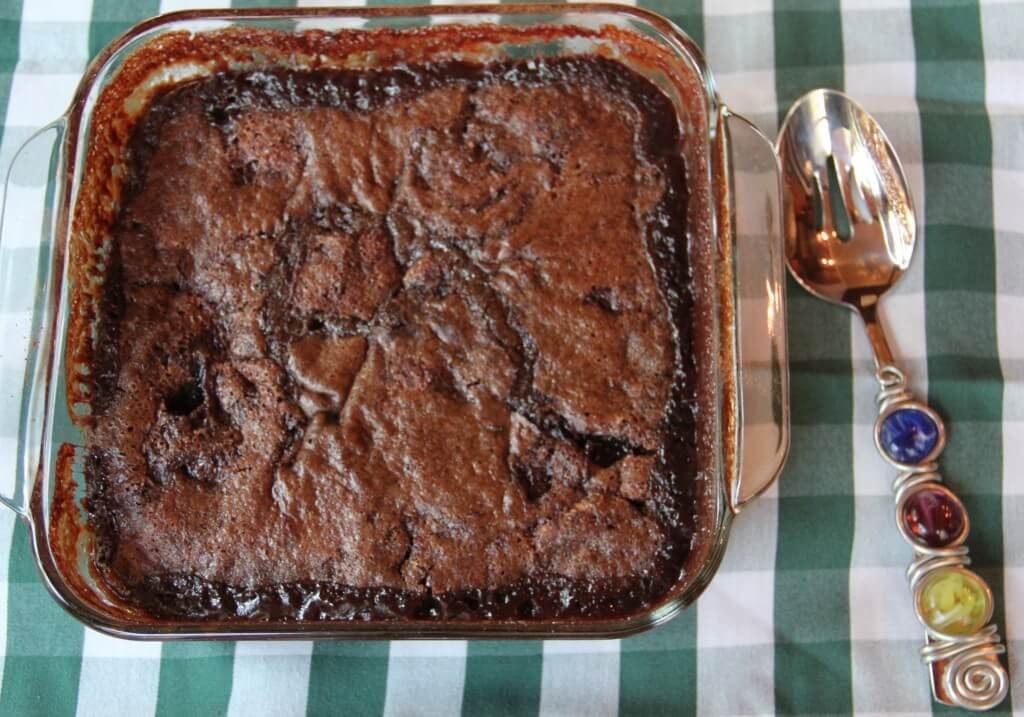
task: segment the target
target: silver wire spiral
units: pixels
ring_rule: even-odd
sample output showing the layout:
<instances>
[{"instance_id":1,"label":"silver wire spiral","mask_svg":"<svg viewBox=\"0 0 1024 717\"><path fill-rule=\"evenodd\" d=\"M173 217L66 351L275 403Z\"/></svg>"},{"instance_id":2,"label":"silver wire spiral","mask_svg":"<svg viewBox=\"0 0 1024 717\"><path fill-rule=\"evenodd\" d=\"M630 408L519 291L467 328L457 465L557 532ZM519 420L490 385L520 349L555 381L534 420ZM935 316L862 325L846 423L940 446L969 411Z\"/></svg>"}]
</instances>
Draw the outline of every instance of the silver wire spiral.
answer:
<instances>
[{"instance_id":1,"label":"silver wire spiral","mask_svg":"<svg viewBox=\"0 0 1024 717\"><path fill-rule=\"evenodd\" d=\"M950 697L962 707L972 710L984 710L999 704L1006 696L1009 686L1008 674L998 661L993 659L1005 653L1005 648L1001 643L994 624L985 629L991 630L991 634L979 639L950 660L943 677L943 685Z\"/></svg>"},{"instance_id":2,"label":"silver wire spiral","mask_svg":"<svg viewBox=\"0 0 1024 717\"><path fill-rule=\"evenodd\" d=\"M984 710L998 705L1006 696L1009 686L1008 674L998 658L1005 652L996 624L991 624L969 636L940 635L926 626L915 598L915 610L926 630L927 640L921 651L922 660L931 670L936 663L942 663L941 687L948 699L958 706L971 710ZM914 549L916 557L907 570L907 578L916 597L918 587L927 576L938 570L953 567L964 568L971 563L966 546L959 544L938 548L921 545L907 533L900 518L905 501L923 484L942 484L942 478L934 460L915 466L898 465L882 451L883 457L900 469L892 485L897 511L897 523L901 533ZM902 404L927 409L908 391L906 375L895 366L882 366L876 376L882 388L877 396L879 420ZM940 420L937 424L941 433L943 428Z\"/></svg>"}]
</instances>

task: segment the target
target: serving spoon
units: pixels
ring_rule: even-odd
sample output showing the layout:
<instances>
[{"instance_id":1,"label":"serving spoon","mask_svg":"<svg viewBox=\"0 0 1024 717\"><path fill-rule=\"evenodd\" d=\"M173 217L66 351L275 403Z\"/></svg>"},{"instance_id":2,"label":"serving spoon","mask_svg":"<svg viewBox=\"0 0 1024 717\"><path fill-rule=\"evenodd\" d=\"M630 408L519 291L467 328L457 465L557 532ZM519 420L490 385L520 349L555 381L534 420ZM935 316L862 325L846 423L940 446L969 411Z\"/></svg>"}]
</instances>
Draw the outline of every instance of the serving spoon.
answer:
<instances>
[{"instance_id":1,"label":"serving spoon","mask_svg":"<svg viewBox=\"0 0 1024 717\"><path fill-rule=\"evenodd\" d=\"M961 500L942 483L936 461L945 444L945 428L937 413L908 392L906 375L896 364L878 315L879 301L909 267L917 236L914 208L902 168L890 142L876 121L852 99L837 91L818 88L798 99L785 116L776 145L783 171L784 193L785 253L789 270L798 283L815 296L850 308L861 316L873 351L880 390L874 440L883 458L899 472L893 484L897 528L914 549L915 559L907 570L916 614L927 634L921 657L929 669L933 695L938 702L980 711L1000 704L1008 692L1009 679L999 656L1006 650L991 620L995 604L992 591L981 577L966 567L971 562L965 545L970 522Z\"/></svg>"}]
</instances>

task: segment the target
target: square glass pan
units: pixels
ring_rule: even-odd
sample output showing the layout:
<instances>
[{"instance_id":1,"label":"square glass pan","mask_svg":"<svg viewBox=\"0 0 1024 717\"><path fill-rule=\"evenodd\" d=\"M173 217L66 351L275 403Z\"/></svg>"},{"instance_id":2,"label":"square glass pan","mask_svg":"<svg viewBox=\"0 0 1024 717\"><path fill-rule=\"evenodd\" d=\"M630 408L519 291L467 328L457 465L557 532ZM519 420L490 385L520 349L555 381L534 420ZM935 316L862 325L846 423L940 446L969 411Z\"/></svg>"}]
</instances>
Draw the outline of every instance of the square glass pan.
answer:
<instances>
[{"instance_id":1,"label":"square glass pan","mask_svg":"<svg viewBox=\"0 0 1024 717\"><path fill-rule=\"evenodd\" d=\"M43 579L55 599L86 625L117 636L158 639L217 638L612 637L627 635L667 621L694 600L713 576L724 550L732 514L775 479L788 450L788 400L781 251L778 239L778 166L766 140L719 102L697 45L665 19L649 12L617 5L487 6L182 12L147 20L110 44L90 66L67 114L35 135L15 157L11 178L28 165L45 169L42 231L18 432L18 458L12 495L0 499L23 516ZM641 613L606 619L484 621L288 622L157 620L111 594L91 564L91 537L80 502L84 492L82 426L88 422L87 357L96 300L108 249L105 232L117 208L122 153L133 120L159 88L221 69L267 66L358 68L443 59L487 60L593 54L614 57L657 84L673 100L680 118L690 194L691 259L694 281L701 470L698 482L699 533L680 579L664 598ZM2 228L5 241L22 228L7 211ZM756 443L743 441L744 430L758 435ZM0 299L10 300L7 282Z\"/></svg>"}]
</instances>

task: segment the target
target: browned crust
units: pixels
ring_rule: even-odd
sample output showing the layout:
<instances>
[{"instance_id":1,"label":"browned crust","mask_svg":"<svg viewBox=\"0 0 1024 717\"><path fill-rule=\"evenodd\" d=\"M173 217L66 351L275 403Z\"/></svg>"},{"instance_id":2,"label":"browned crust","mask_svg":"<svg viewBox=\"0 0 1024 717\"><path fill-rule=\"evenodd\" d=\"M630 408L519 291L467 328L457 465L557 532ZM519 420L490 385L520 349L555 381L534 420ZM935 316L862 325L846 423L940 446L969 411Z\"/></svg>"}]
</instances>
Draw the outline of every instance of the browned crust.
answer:
<instances>
[{"instance_id":1,"label":"browned crust","mask_svg":"<svg viewBox=\"0 0 1024 717\"><path fill-rule=\"evenodd\" d=\"M55 465L55 484L51 507L54 516L49 525L49 542L51 547L59 557L74 553L83 531L80 521L71 519L76 513L78 509L75 503L75 481L73 473L73 463L75 455L75 447L69 444L64 444L59 447Z\"/></svg>"},{"instance_id":2,"label":"browned crust","mask_svg":"<svg viewBox=\"0 0 1024 717\"><path fill-rule=\"evenodd\" d=\"M92 334L105 270L102 248L118 210L121 193L120 169L133 128L152 98L174 82L145 84L167 67L187 63L202 65L205 73L269 63L314 69L332 67L367 68L428 61L457 54L465 59L494 59L493 46L502 43L544 43L580 36L614 43L616 58L630 66L649 68L670 77L678 99L688 105L689 130L683 133L687 166L709 167L708 143L686 141L690 137L708 137L706 92L702 77L684 66L667 49L632 32L609 26L596 30L574 27L520 27L489 25L440 25L416 30L384 29L330 32L315 30L293 33L236 27L195 36L183 31L165 33L133 51L120 66L114 79L103 89L89 116L90 132L82 149L84 170L71 217L68 257L72 287L68 339L67 399L69 408L90 402L89 381L76 380L77 367L92 365ZM716 383L719 345L715 329L715 264L713 195L708 177L699 170L690 175L691 254L694 265L694 344L700 412L697 429L701 457L698 510L699 534L679 583L665 596L662 605L680 596L709 559L719 528L715 450L718 442ZM50 535L58 566L76 595L107 614L127 616L123 609L112 609L111 596L99 596L75 574L80 535L70 540L72 530L83 531L73 500L55 501L53 523L60 535ZM87 107L87 96L100 67L92 66L72 107L67 156L74 158ZM89 426L89 416L70 411L79 425Z\"/></svg>"},{"instance_id":3,"label":"browned crust","mask_svg":"<svg viewBox=\"0 0 1024 717\"><path fill-rule=\"evenodd\" d=\"M93 555L95 535L81 518L81 512L75 500L77 484L74 472L77 448L70 444L62 444L58 449L54 467L54 488L50 506L50 518L48 522L44 520L43 499L41 493L43 482L37 482L33 492L31 510L36 525L48 525L45 544L38 546L40 565L48 581L55 584L62 602L66 600L69 592L92 608L119 619L140 622L148 619L138 608L118 598L116 590L97 593L92 584L108 582L106 572L101 572L91 559L83 572L77 563L80 555Z\"/></svg>"},{"instance_id":4,"label":"browned crust","mask_svg":"<svg viewBox=\"0 0 1024 717\"><path fill-rule=\"evenodd\" d=\"M722 436L731 438L737 435L738 421L736 395L735 310L733 290L734 284L732 206L733 199L727 174L728 160L727 144L724 140L726 129L724 118L720 118L718 129L719 142L716 149L719 154L718 160L715 164L715 184L723 188L724 200L718 205L719 259L717 263L720 337L719 344L721 391L719 405ZM738 476L738 445L732 441L723 441L723 472L727 479Z\"/></svg>"}]
</instances>

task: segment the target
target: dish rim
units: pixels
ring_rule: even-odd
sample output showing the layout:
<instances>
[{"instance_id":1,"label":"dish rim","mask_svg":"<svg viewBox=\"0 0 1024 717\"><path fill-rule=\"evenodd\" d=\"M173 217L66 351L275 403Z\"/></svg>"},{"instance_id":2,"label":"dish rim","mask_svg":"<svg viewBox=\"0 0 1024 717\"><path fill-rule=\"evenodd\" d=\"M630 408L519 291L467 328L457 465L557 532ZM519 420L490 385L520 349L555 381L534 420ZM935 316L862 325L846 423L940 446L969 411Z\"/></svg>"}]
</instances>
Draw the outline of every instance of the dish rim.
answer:
<instances>
[{"instance_id":1,"label":"dish rim","mask_svg":"<svg viewBox=\"0 0 1024 717\"><path fill-rule=\"evenodd\" d=\"M600 620L583 619L504 621L452 621L444 622L408 621L362 623L348 622L293 622L269 628L262 622L181 621L141 624L111 618L68 591L67 579L53 554L51 536L47 530L52 503L41 492L48 482L40 475L34 479L30 511L23 513L32 537L32 547L46 586L57 601L83 623L114 636L147 639L371 638L502 637L528 638L547 637L620 637L651 628L670 619L696 599L718 569L729 534L732 515L725 465L729 456L720 456L713 493L714 535L708 539L706 556L697 574L690 577L684 589L637 613ZM723 142L722 106L700 50L688 36L663 17L644 9L603 3L578 4L434 6L414 7L262 9L252 10L192 10L170 13L143 21L109 44L93 61L85 73L69 109L57 124L62 124L61 198L53 239L59 242L51 262L61 278L51 283L58 310L69 280L65 260L75 210L73 193L83 157L81 127L88 114L90 97L102 70L127 46L152 31L191 20L270 20L416 18L492 15L566 16L604 14L642 21L687 53L704 91L707 128L707 171L726 171L716 165L716 143ZM721 392L714 398L721 413L737 402L734 385L736 367L719 357L716 366ZM722 211L731 187L716 187L716 177L709 182L711 222L708 239L723 241L715 214ZM59 345L49 340L44 381L47 395L44 423L50 425L58 401L50 385ZM58 339L65 334L60 325L68 319L54 309L50 334ZM44 432L38 472L43 473L45 456L53 450L44 446L53 430ZM733 442L721 439L716 448L727 454L738 451ZM31 447L19 438L19 452L29 466ZM727 350L734 336L716 336L714 340ZM29 393L35 393L39 382L30 382ZM32 397L26 397L25 406L33 403Z\"/></svg>"}]
</instances>

